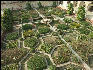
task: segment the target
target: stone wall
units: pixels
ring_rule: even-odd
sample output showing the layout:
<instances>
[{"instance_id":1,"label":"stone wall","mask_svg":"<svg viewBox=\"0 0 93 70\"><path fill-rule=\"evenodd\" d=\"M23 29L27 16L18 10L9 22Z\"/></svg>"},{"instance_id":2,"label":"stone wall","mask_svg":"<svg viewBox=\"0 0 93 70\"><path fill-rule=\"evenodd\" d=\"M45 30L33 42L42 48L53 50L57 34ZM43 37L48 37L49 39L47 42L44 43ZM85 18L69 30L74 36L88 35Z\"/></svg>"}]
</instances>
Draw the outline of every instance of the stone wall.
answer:
<instances>
[{"instance_id":1,"label":"stone wall","mask_svg":"<svg viewBox=\"0 0 93 70\"><path fill-rule=\"evenodd\" d=\"M15 9L13 10L20 9L24 9L26 6L26 4L28 1L1 1L1 8L2 10L6 8ZM52 6L53 2L54 1L40 1L42 5L45 6ZM32 6L33 5L34 7L38 7L38 3L39 1L29 1Z\"/></svg>"}]
</instances>

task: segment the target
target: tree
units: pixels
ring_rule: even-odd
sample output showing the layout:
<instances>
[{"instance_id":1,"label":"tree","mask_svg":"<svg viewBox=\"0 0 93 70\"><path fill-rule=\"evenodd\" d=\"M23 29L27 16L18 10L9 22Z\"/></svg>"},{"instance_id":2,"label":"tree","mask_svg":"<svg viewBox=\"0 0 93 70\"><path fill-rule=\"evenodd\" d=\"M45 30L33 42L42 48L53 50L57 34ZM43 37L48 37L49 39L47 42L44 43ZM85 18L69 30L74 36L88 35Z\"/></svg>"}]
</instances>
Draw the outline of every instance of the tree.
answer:
<instances>
[{"instance_id":1,"label":"tree","mask_svg":"<svg viewBox=\"0 0 93 70\"><path fill-rule=\"evenodd\" d=\"M32 29L33 26L30 24L26 24L22 26L23 30L27 30Z\"/></svg>"},{"instance_id":2,"label":"tree","mask_svg":"<svg viewBox=\"0 0 93 70\"><path fill-rule=\"evenodd\" d=\"M41 8L43 7L40 1L38 3L38 7Z\"/></svg>"},{"instance_id":3,"label":"tree","mask_svg":"<svg viewBox=\"0 0 93 70\"><path fill-rule=\"evenodd\" d=\"M80 6L78 9L77 15L77 19L80 21L86 20L85 19L85 10L84 6Z\"/></svg>"},{"instance_id":4,"label":"tree","mask_svg":"<svg viewBox=\"0 0 93 70\"><path fill-rule=\"evenodd\" d=\"M73 5L74 4L70 3L68 5L68 9L67 13L70 15L72 15L74 10Z\"/></svg>"},{"instance_id":5,"label":"tree","mask_svg":"<svg viewBox=\"0 0 93 70\"><path fill-rule=\"evenodd\" d=\"M53 5L51 6L56 7L57 6L56 1L53 1Z\"/></svg>"},{"instance_id":6,"label":"tree","mask_svg":"<svg viewBox=\"0 0 93 70\"><path fill-rule=\"evenodd\" d=\"M2 18L3 20L2 21L2 25L6 32L8 32L12 30L13 28L13 15L11 10L9 9L5 9L4 12L4 14Z\"/></svg>"},{"instance_id":7,"label":"tree","mask_svg":"<svg viewBox=\"0 0 93 70\"><path fill-rule=\"evenodd\" d=\"M31 10L32 8L29 2L26 3L26 8L27 10Z\"/></svg>"}]
</instances>

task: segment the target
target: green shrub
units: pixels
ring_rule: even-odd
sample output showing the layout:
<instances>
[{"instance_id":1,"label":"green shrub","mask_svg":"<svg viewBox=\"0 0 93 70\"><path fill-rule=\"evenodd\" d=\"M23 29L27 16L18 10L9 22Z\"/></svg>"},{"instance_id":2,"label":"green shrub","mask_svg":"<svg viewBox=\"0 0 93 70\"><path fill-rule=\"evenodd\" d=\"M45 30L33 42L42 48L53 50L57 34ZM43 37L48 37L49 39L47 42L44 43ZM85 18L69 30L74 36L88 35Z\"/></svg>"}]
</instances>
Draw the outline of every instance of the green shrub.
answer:
<instances>
[{"instance_id":1,"label":"green shrub","mask_svg":"<svg viewBox=\"0 0 93 70\"><path fill-rule=\"evenodd\" d=\"M32 19L33 18L36 18L40 16L37 14L31 14Z\"/></svg>"},{"instance_id":2,"label":"green shrub","mask_svg":"<svg viewBox=\"0 0 93 70\"><path fill-rule=\"evenodd\" d=\"M49 68L49 70L56 70L56 66L52 65L50 65Z\"/></svg>"},{"instance_id":3,"label":"green shrub","mask_svg":"<svg viewBox=\"0 0 93 70\"><path fill-rule=\"evenodd\" d=\"M41 50L42 48L46 53L50 53L53 48L54 47L50 44L45 43L41 46Z\"/></svg>"},{"instance_id":4,"label":"green shrub","mask_svg":"<svg viewBox=\"0 0 93 70\"><path fill-rule=\"evenodd\" d=\"M81 35L80 39L82 40L86 40L87 38L87 36L85 35Z\"/></svg>"},{"instance_id":5,"label":"green shrub","mask_svg":"<svg viewBox=\"0 0 93 70\"><path fill-rule=\"evenodd\" d=\"M89 32L89 36L88 34L89 38L93 39L93 32L91 32L90 34Z\"/></svg>"},{"instance_id":6,"label":"green shrub","mask_svg":"<svg viewBox=\"0 0 93 70\"><path fill-rule=\"evenodd\" d=\"M72 23L74 21L70 18L65 18L62 20L66 23Z\"/></svg>"},{"instance_id":7,"label":"green shrub","mask_svg":"<svg viewBox=\"0 0 93 70\"><path fill-rule=\"evenodd\" d=\"M86 21L82 21L79 23L85 26L85 27L89 26L90 23Z\"/></svg>"},{"instance_id":8,"label":"green shrub","mask_svg":"<svg viewBox=\"0 0 93 70\"><path fill-rule=\"evenodd\" d=\"M27 10L31 10L32 8L29 2L26 3L26 8Z\"/></svg>"},{"instance_id":9,"label":"green shrub","mask_svg":"<svg viewBox=\"0 0 93 70\"><path fill-rule=\"evenodd\" d=\"M22 16L22 23L28 23L29 21L30 15L24 14Z\"/></svg>"},{"instance_id":10,"label":"green shrub","mask_svg":"<svg viewBox=\"0 0 93 70\"><path fill-rule=\"evenodd\" d=\"M57 49L58 53L57 55L53 56L54 62L57 64L59 64L62 63L60 64L68 62L70 60L71 54L71 53L68 48L64 45L62 46L61 47Z\"/></svg>"},{"instance_id":11,"label":"green shrub","mask_svg":"<svg viewBox=\"0 0 93 70\"><path fill-rule=\"evenodd\" d=\"M80 31L81 35L82 34L88 35L90 32L91 31L84 27L82 28L77 29Z\"/></svg>"},{"instance_id":12,"label":"green shrub","mask_svg":"<svg viewBox=\"0 0 93 70\"><path fill-rule=\"evenodd\" d=\"M27 30L32 29L33 26L30 24L26 24L22 26L22 28L23 30Z\"/></svg>"},{"instance_id":13,"label":"green shrub","mask_svg":"<svg viewBox=\"0 0 93 70\"><path fill-rule=\"evenodd\" d=\"M35 35L38 39L40 37L40 33L36 32Z\"/></svg>"},{"instance_id":14,"label":"green shrub","mask_svg":"<svg viewBox=\"0 0 93 70\"><path fill-rule=\"evenodd\" d=\"M24 36L25 37L29 37L34 36L34 31L30 30L26 31L25 30L23 34Z\"/></svg>"},{"instance_id":15,"label":"green shrub","mask_svg":"<svg viewBox=\"0 0 93 70\"><path fill-rule=\"evenodd\" d=\"M47 67L46 64L44 57L42 57L38 55L35 55L31 57L31 58L27 63L28 70L42 70L46 68Z\"/></svg>"},{"instance_id":16,"label":"green shrub","mask_svg":"<svg viewBox=\"0 0 93 70\"><path fill-rule=\"evenodd\" d=\"M59 17L63 18L65 16L66 12L62 10L60 14L59 13Z\"/></svg>"},{"instance_id":17,"label":"green shrub","mask_svg":"<svg viewBox=\"0 0 93 70\"><path fill-rule=\"evenodd\" d=\"M43 7L40 1L38 3L38 7L41 8Z\"/></svg>"},{"instance_id":18,"label":"green shrub","mask_svg":"<svg viewBox=\"0 0 93 70\"><path fill-rule=\"evenodd\" d=\"M22 19L23 24L24 23L28 23L29 21L29 19L25 17L23 18Z\"/></svg>"},{"instance_id":19,"label":"green shrub","mask_svg":"<svg viewBox=\"0 0 93 70\"><path fill-rule=\"evenodd\" d=\"M6 47L7 49L12 48L17 48L18 46L18 41L9 41L6 45Z\"/></svg>"},{"instance_id":20,"label":"green shrub","mask_svg":"<svg viewBox=\"0 0 93 70\"><path fill-rule=\"evenodd\" d=\"M15 32L7 34L6 39L7 40L15 40L19 38L18 32Z\"/></svg>"},{"instance_id":21,"label":"green shrub","mask_svg":"<svg viewBox=\"0 0 93 70\"><path fill-rule=\"evenodd\" d=\"M77 19L80 21L86 20L85 19L85 8L82 6L81 5L78 9L77 15Z\"/></svg>"},{"instance_id":22,"label":"green shrub","mask_svg":"<svg viewBox=\"0 0 93 70\"><path fill-rule=\"evenodd\" d=\"M13 16L13 20L16 21L18 21L18 19L19 21L18 16Z\"/></svg>"},{"instance_id":23,"label":"green shrub","mask_svg":"<svg viewBox=\"0 0 93 70\"><path fill-rule=\"evenodd\" d=\"M73 5L74 4L70 3L68 5L68 9L67 13L70 15L72 15L74 10Z\"/></svg>"},{"instance_id":24,"label":"green shrub","mask_svg":"<svg viewBox=\"0 0 93 70\"><path fill-rule=\"evenodd\" d=\"M80 26L81 25L75 22L74 22L70 24L71 28L79 28Z\"/></svg>"},{"instance_id":25,"label":"green shrub","mask_svg":"<svg viewBox=\"0 0 93 70\"><path fill-rule=\"evenodd\" d=\"M44 34L49 32L51 30L47 27L40 27L38 31L39 31L40 34Z\"/></svg>"},{"instance_id":26,"label":"green shrub","mask_svg":"<svg viewBox=\"0 0 93 70\"><path fill-rule=\"evenodd\" d=\"M57 6L56 1L53 1L53 5L51 6L56 7Z\"/></svg>"},{"instance_id":27,"label":"green shrub","mask_svg":"<svg viewBox=\"0 0 93 70\"><path fill-rule=\"evenodd\" d=\"M86 26L92 31L93 31L93 26Z\"/></svg>"},{"instance_id":28,"label":"green shrub","mask_svg":"<svg viewBox=\"0 0 93 70\"><path fill-rule=\"evenodd\" d=\"M69 26L64 24L59 24L57 27L58 29L65 30L69 29Z\"/></svg>"},{"instance_id":29,"label":"green shrub","mask_svg":"<svg viewBox=\"0 0 93 70\"><path fill-rule=\"evenodd\" d=\"M30 38L26 38L24 41L25 47L29 47L33 49L37 43L37 39L34 37Z\"/></svg>"}]
</instances>

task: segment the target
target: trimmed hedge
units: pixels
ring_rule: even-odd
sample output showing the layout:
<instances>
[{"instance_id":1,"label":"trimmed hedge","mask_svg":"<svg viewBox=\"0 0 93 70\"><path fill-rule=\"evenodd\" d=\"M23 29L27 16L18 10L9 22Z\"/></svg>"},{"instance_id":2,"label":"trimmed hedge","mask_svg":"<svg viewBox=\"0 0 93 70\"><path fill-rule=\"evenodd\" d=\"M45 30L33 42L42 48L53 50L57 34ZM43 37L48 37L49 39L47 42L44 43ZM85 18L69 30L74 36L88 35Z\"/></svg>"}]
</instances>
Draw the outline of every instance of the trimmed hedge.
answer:
<instances>
[{"instance_id":1,"label":"trimmed hedge","mask_svg":"<svg viewBox=\"0 0 93 70\"><path fill-rule=\"evenodd\" d=\"M31 29L31 31L33 26L30 24L26 24L22 26L23 31L24 30L28 30Z\"/></svg>"},{"instance_id":2,"label":"trimmed hedge","mask_svg":"<svg viewBox=\"0 0 93 70\"><path fill-rule=\"evenodd\" d=\"M49 32L50 30L50 28L46 27L40 27L38 30L40 34L45 34Z\"/></svg>"},{"instance_id":3,"label":"trimmed hedge","mask_svg":"<svg viewBox=\"0 0 93 70\"><path fill-rule=\"evenodd\" d=\"M68 28L70 27L65 24L59 24L57 27L58 29L65 30L70 29Z\"/></svg>"}]
</instances>

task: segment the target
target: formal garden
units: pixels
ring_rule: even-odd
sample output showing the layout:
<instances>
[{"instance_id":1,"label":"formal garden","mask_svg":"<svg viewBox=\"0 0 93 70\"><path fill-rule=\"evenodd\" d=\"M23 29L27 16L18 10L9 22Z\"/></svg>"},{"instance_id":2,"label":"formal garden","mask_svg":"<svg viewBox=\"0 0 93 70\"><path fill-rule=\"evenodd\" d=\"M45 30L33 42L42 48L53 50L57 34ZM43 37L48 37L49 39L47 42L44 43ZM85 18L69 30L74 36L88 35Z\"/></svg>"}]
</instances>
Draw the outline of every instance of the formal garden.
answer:
<instances>
[{"instance_id":1,"label":"formal garden","mask_svg":"<svg viewBox=\"0 0 93 70\"><path fill-rule=\"evenodd\" d=\"M82 58L82 60L90 66L92 67L93 65L90 65L88 60L89 56L93 54L93 27L90 23L85 20L85 8L81 6L78 10L75 22L72 18L68 18L64 16L69 15L69 16L73 15L73 6L71 2L68 6L68 10L61 10L58 8L56 8L56 3L54 2L52 7L43 7L41 3L39 1L37 10L36 12L30 4L31 3L27 3L27 7L23 10L15 10L5 9L4 12L4 17L3 15L1 19L1 23L2 35L3 33L5 34L4 38L1 43L2 47L1 48L1 69L4 70L19 70L21 66L21 70L41 70L45 69L52 70L80 70L84 69L84 68L81 61L79 60L67 46L65 42L58 36L60 35L67 43L71 45L72 49ZM41 18L40 13L41 14L43 15L48 19L53 20L49 23L46 21L43 22L45 23L40 22L46 18ZM18 26L19 28L20 29L12 30L15 28L12 26ZM57 17L53 17L54 14ZM62 20L58 19L60 18L64 19ZM69 64L65 65L65 63L67 63ZM37 11L39 12L40 14L39 13L38 15ZM11 14L11 18L10 16ZM20 63L21 61L21 65ZM72 64L70 64L71 62ZM18 23L15 23L16 22ZM56 28L53 28L54 27Z\"/></svg>"}]
</instances>

